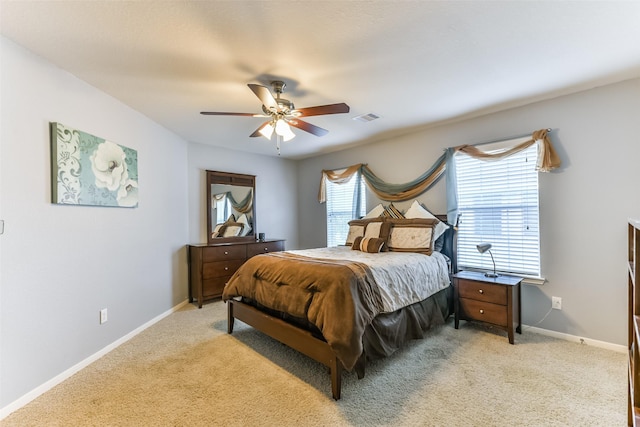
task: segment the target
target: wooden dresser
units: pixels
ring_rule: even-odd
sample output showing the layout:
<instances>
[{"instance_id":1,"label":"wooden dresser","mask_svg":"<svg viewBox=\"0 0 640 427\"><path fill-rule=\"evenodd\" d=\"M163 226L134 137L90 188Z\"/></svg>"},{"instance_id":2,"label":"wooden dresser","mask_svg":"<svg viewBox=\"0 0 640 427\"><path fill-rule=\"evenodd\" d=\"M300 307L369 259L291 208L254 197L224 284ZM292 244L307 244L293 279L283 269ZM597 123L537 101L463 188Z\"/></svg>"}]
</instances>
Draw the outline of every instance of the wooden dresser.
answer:
<instances>
[{"instance_id":1,"label":"wooden dresser","mask_svg":"<svg viewBox=\"0 0 640 427\"><path fill-rule=\"evenodd\" d=\"M189 302L196 300L200 309L204 301L220 297L226 283L236 270L248 259L259 254L284 250L284 240L278 239L269 239L262 241L238 242L214 244L188 245L189 269Z\"/></svg>"}]
</instances>

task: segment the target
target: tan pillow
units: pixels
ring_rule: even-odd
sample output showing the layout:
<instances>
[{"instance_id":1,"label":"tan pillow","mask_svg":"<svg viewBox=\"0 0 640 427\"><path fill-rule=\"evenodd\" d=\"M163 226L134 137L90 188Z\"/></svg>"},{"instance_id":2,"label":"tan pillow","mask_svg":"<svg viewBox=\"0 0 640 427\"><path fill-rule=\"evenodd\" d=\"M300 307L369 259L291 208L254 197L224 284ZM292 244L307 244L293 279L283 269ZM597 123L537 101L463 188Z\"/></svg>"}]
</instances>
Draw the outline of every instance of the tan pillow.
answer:
<instances>
[{"instance_id":1,"label":"tan pillow","mask_svg":"<svg viewBox=\"0 0 640 427\"><path fill-rule=\"evenodd\" d=\"M353 250L360 250L360 245L363 238L362 236L358 236L353 240L352 249Z\"/></svg>"},{"instance_id":2,"label":"tan pillow","mask_svg":"<svg viewBox=\"0 0 640 427\"><path fill-rule=\"evenodd\" d=\"M383 249L385 244L385 240L378 238L371 238L363 237L360 242L360 250L364 252L373 253L380 253Z\"/></svg>"},{"instance_id":3,"label":"tan pillow","mask_svg":"<svg viewBox=\"0 0 640 427\"><path fill-rule=\"evenodd\" d=\"M226 222L222 232L222 237L234 237L239 236L243 228L244 224L240 223L232 222Z\"/></svg>"},{"instance_id":4,"label":"tan pillow","mask_svg":"<svg viewBox=\"0 0 640 427\"><path fill-rule=\"evenodd\" d=\"M379 237L385 240L388 236L389 229L386 225L386 220L382 217L376 217L378 218L360 219L349 221L349 231L345 245L350 246L352 245L355 238L359 236L366 237Z\"/></svg>"},{"instance_id":5,"label":"tan pillow","mask_svg":"<svg viewBox=\"0 0 640 427\"><path fill-rule=\"evenodd\" d=\"M389 238L390 227L389 218L384 218L380 217L382 218L377 218L368 220L363 237L368 238L379 238L385 241Z\"/></svg>"},{"instance_id":6,"label":"tan pillow","mask_svg":"<svg viewBox=\"0 0 640 427\"><path fill-rule=\"evenodd\" d=\"M363 236L366 224L366 220L353 220L348 223L349 225L349 230L345 245L350 246L354 243L355 238Z\"/></svg>"},{"instance_id":7,"label":"tan pillow","mask_svg":"<svg viewBox=\"0 0 640 427\"><path fill-rule=\"evenodd\" d=\"M447 224L439 220L429 211L416 200L415 199L409 210L405 213L404 217L413 219L415 218L436 219L437 221L434 229L434 233L433 240L437 240L449 227Z\"/></svg>"},{"instance_id":8,"label":"tan pillow","mask_svg":"<svg viewBox=\"0 0 640 427\"><path fill-rule=\"evenodd\" d=\"M414 252L424 253L429 255L433 252L434 234L434 229L438 221L437 219L389 219L390 231L387 243L389 251Z\"/></svg>"}]
</instances>

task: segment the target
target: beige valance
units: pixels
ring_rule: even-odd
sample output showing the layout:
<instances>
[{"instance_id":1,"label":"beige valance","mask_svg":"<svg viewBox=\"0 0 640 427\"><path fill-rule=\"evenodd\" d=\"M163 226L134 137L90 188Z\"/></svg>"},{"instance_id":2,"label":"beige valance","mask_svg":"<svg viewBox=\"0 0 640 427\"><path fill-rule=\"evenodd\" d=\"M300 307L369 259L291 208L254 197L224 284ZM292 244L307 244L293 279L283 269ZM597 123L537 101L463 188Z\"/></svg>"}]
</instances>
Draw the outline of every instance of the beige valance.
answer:
<instances>
[{"instance_id":1,"label":"beige valance","mask_svg":"<svg viewBox=\"0 0 640 427\"><path fill-rule=\"evenodd\" d=\"M390 184L383 181L374 174L366 164L355 164L340 172L336 172L332 170L323 170L319 189L318 200L323 204L326 200L326 180L340 184L348 181L359 172L370 190L376 194L381 200L392 201L400 201L412 199L426 191L443 175L448 166L452 169L453 156L457 153L463 153L472 157L485 160L497 160L510 156L527 148L534 144L538 143L538 152L536 169L541 172L548 172L559 167L562 163L548 136L549 129L542 129L532 133L531 139L516 144L498 152L485 152L473 145L463 145L450 148L424 173L413 181L402 184Z\"/></svg>"},{"instance_id":2,"label":"beige valance","mask_svg":"<svg viewBox=\"0 0 640 427\"><path fill-rule=\"evenodd\" d=\"M466 154L472 157L483 160L497 160L502 159L519 152L529 147L534 144L538 143L538 154L536 170L543 172L548 172L560 166L561 161L548 137L548 129L543 129L534 132L529 140L523 142L496 153L490 153L484 152L474 145L462 145L454 148L455 151Z\"/></svg>"}]
</instances>

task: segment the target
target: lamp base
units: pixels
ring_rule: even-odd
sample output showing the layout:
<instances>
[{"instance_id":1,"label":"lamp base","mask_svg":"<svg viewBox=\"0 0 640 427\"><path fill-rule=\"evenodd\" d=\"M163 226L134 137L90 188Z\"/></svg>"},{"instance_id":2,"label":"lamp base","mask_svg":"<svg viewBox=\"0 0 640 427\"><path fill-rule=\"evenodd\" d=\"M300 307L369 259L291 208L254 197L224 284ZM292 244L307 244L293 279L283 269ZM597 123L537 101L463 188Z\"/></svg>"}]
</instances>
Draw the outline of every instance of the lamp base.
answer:
<instances>
[{"instance_id":1,"label":"lamp base","mask_svg":"<svg viewBox=\"0 0 640 427\"><path fill-rule=\"evenodd\" d=\"M486 272L484 275L485 277L492 278L496 278L500 276L499 274L490 272Z\"/></svg>"}]
</instances>

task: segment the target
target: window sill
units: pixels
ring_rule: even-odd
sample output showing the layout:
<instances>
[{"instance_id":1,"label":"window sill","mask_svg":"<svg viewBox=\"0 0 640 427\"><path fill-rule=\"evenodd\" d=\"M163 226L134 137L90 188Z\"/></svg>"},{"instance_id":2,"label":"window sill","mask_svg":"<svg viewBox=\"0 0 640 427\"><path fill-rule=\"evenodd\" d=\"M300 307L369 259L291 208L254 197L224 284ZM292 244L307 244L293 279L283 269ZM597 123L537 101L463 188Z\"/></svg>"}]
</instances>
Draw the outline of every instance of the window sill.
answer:
<instances>
[{"instance_id":1,"label":"window sill","mask_svg":"<svg viewBox=\"0 0 640 427\"><path fill-rule=\"evenodd\" d=\"M522 283L524 284L537 286L541 286L545 284L546 282L546 278L538 277L524 277Z\"/></svg>"}]
</instances>

